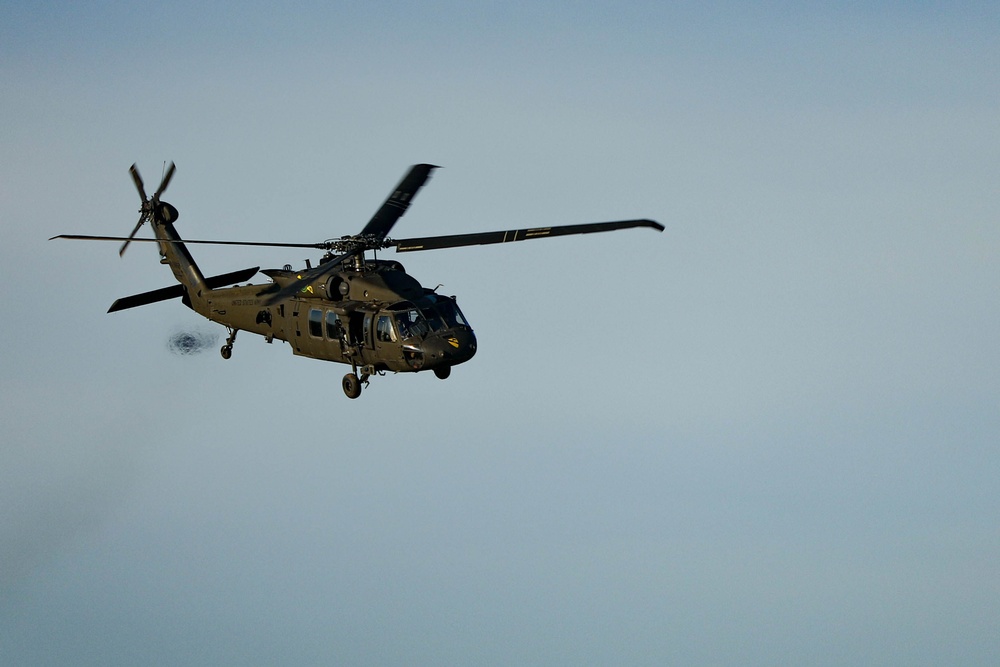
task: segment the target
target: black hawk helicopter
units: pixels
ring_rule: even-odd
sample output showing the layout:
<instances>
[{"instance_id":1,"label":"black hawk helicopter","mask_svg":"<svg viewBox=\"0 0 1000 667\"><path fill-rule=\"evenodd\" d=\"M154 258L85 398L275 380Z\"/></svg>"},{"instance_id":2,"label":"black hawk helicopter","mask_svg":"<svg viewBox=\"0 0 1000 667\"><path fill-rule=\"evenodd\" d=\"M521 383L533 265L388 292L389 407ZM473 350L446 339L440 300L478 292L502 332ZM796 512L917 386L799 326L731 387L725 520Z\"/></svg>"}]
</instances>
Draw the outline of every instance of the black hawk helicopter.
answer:
<instances>
[{"instance_id":1,"label":"black hawk helicopter","mask_svg":"<svg viewBox=\"0 0 1000 667\"><path fill-rule=\"evenodd\" d=\"M162 263L169 265L179 284L118 299L108 313L175 298L204 317L227 327L229 335L220 353L229 360L237 333L241 330L290 343L296 355L349 364L353 369L341 381L347 397L356 399L373 374L430 371L443 380L449 376L452 367L470 360L478 349L475 334L454 299L422 286L396 261L366 257L366 253L391 248L403 252L499 243L643 227L664 231L664 226L652 220L642 219L395 240L386 237L436 167L427 163L413 166L359 234L312 244L193 240L182 240L175 230L178 210L160 198L176 171L171 162L151 199L134 164L129 170L142 202L139 220L128 237L60 235L52 239L124 241L118 253L122 256L131 242L157 242ZM185 245L200 244L312 248L326 251L316 267L307 260L304 270L252 268L205 278ZM259 271L271 279L271 283L226 287L249 280ZM148 221L156 238L136 238L137 232Z\"/></svg>"}]
</instances>

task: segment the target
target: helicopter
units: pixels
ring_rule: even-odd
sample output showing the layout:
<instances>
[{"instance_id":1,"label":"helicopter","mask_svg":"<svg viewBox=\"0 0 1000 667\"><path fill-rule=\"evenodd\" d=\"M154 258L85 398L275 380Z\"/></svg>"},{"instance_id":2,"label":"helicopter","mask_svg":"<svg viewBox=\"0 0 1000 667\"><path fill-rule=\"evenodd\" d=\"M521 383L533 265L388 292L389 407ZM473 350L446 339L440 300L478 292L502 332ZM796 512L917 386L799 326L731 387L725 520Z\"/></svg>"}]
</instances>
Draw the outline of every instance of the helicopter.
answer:
<instances>
[{"instance_id":1,"label":"helicopter","mask_svg":"<svg viewBox=\"0 0 1000 667\"><path fill-rule=\"evenodd\" d=\"M477 353L477 338L454 298L423 286L397 261L376 258L375 252L391 248L399 253L510 242L645 227L663 232L664 226L650 219L640 219L393 240L387 235L437 168L434 164L414 164L360 233L314 243L280 243L181 239L175 228L179 211L161 198L176 170L172 161L152 197L146 195L144 183L135 164L129 170L141 200L138 221L128 237L63 234L50 239L121 241L120 257L132 242L157 242L161 263L169 265L178 284L117 299L109 309L109 313L177 298L203 317L226 326L229 335L221 349L222 358L230 360L238 331L262 335L269 344L276 339L290 343L295 355L348 364L353 369L342 378L342 389L348 398L357 399L372 376L391 373L432 371L439 379L449 378L452 367L470 360ZM287 264L281 269L250 268L205 278L186 246L193 244L310 248L325 251L317 265L295 270ZM259 272L271 279L270 283L239 285L252 279ZM156 238L136 237L141 227L148 222Z\"/></svg>"}]
</instances>

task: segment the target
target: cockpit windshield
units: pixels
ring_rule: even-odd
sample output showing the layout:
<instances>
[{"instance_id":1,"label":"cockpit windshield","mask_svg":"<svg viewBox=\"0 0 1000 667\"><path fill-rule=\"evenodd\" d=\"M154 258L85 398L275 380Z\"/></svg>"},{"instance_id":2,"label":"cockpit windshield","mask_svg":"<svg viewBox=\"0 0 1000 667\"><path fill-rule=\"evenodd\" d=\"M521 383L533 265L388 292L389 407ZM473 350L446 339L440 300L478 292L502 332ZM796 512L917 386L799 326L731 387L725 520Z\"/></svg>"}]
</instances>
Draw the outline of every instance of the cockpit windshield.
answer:
<instances>
[{"instance_id":1,"label":"cockpit windshield","mask_svg":"<svg viewBox=\"0 0 1000 667\"><path fill-rule=\"evenodd\" d=\"M432 331L439 331L445 329L459 327L470 327L454 300L434 294L428 294L417 302L426 321Z\"/></svg>"},{"instance_id":2,"label":"cockpit windshield","mask_svg":"<svg viewBox=\"0 0 1000 667\"><path fill-rule=\"evenodd\" d=\"M439 331L445 328L445 325L440 315L434 308L429 305L426 305L421 308L422 315L423 314L428 325L432 331Z\"/></svg>"},{"instance_id":3,"label":"cockpit windshield","mask_svg":"<svg viewBox=\"0 0 1000 667\"><path fill-rule=\"evenodd\" d=\"M436 306L449 327L461 326L465 327L469 326L455 302L451 301L441 301Z\"/></svg>"}]
</instances>

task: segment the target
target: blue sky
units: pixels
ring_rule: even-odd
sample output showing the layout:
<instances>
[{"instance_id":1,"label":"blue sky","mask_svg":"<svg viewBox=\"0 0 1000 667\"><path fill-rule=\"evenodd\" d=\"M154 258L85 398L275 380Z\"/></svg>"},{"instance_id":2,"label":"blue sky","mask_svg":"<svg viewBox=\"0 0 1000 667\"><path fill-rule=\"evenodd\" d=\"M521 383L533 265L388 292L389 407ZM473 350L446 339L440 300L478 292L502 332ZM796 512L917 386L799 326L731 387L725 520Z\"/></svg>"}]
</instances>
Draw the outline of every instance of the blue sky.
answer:
<instances>
[{"instance_id":1,"label":"blue sky","mask_svg":"<svg viewBox=\"0 0 1000 667\"><path fill-rule=\"evenodd\" d=\"M990 3L890 3L816 7L787 3L686 5L385 3L348 8L325 4L0 4L0 259L5 269L8 352L0 357L0 662L19 664L995 664L1000 650L1000 575L997 309L1000 16ZM668 228L402 256L416 278L457 297L481 341L479 354L444 382L425 374L377 378L358 401L346 400L338 386L345 367L293 357L285 345L241 336L229 362L215 352L225 332L172 302L107 316L113 299L171 283L151 248L46 241L57 233L125 234L139 205L127 169L135 161L150 185L170 159L179 167L165 198L180 209L179 232L187 237L313 242L360 230L411 163L442 164L394 232L403 237L641 217L656 218ZM192 248L206 273L303 263L308 254L278 249ZM168 340L184 330L218 338L205 355L177 356Z\"/></svg>"}]
</instances>

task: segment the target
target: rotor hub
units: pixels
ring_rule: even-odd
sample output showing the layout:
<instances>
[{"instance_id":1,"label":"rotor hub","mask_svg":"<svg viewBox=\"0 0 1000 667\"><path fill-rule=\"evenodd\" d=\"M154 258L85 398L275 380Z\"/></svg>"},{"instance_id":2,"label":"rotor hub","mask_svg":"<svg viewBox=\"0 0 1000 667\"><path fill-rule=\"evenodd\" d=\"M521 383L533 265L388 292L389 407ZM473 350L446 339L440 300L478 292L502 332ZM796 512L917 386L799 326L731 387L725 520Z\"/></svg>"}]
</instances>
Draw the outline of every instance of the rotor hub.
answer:
<instances>
[{"instance_id":1,"label":"rotor hub","mask_svg":"<svg viewBox=\"0 0 1000 667\"><path fill-rule=\"evenodd\" d=\"M393 246L392 242L376 235L346 235L336 239L327 240L324 244L325 248L329 251L341 254L364 252L370 250L379 250Z\"/></svg>"}]
</instances>

